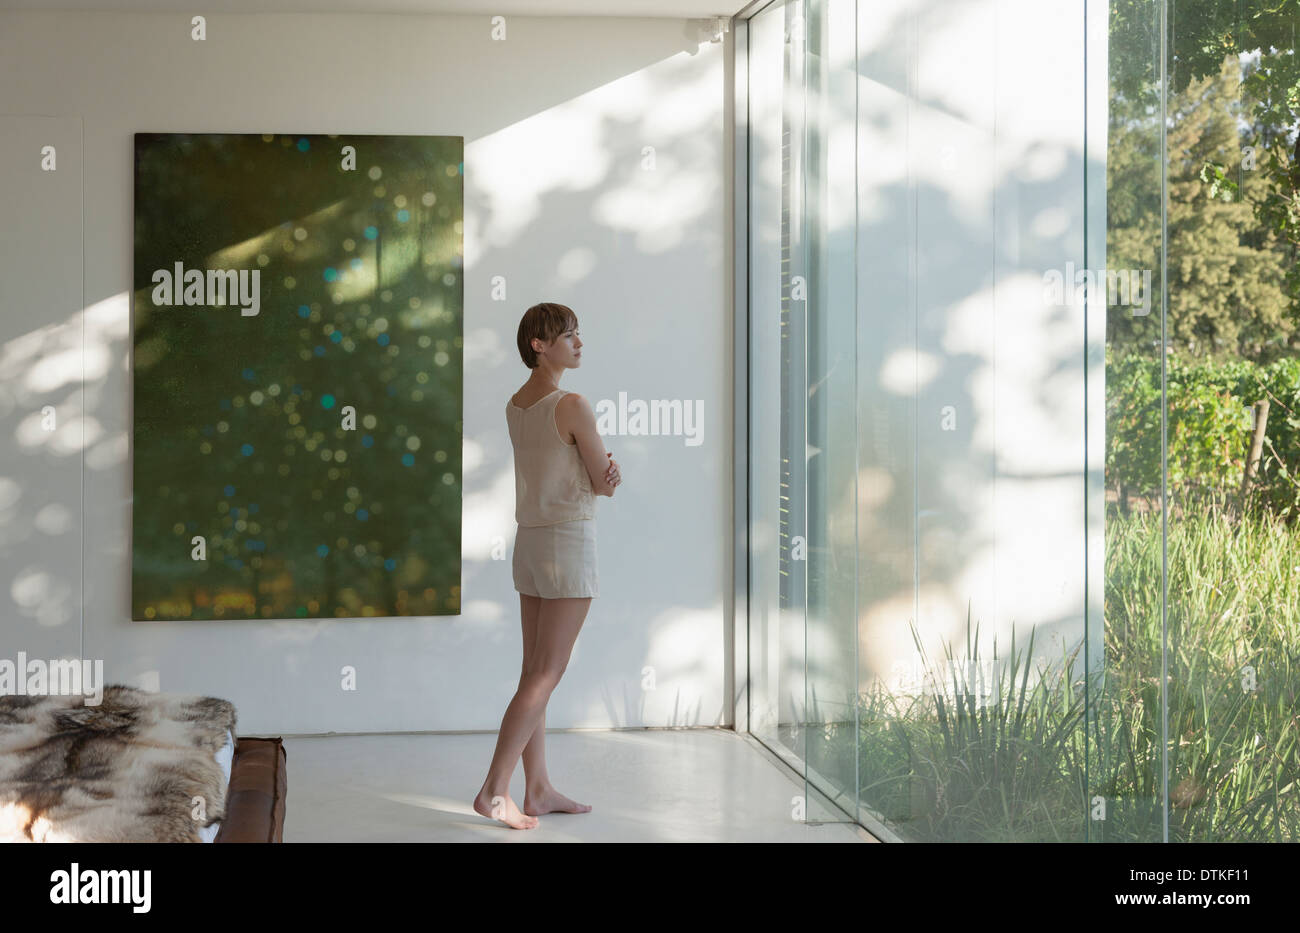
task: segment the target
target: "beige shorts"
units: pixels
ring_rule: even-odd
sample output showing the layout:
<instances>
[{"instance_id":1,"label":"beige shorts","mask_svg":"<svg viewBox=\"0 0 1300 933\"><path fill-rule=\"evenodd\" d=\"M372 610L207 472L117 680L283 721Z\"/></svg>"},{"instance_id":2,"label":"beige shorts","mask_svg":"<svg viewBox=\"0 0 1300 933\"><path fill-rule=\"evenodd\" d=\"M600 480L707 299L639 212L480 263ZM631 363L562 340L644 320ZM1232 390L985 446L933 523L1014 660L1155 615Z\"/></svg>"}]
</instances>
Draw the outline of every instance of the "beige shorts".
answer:
<instances>
[{"instance_id":1,"label":"beige shorts","mask_svg":"<svg viewBox=\"0 0 1300 933\"><path fill-rule=\"evenodd\" d=\"M595 597L599 595L597 565L595 520L577 520L536 527L517 526L513 558L513 576L515 589L520 593L549 599Z\"/></svg>"}]
</instances>

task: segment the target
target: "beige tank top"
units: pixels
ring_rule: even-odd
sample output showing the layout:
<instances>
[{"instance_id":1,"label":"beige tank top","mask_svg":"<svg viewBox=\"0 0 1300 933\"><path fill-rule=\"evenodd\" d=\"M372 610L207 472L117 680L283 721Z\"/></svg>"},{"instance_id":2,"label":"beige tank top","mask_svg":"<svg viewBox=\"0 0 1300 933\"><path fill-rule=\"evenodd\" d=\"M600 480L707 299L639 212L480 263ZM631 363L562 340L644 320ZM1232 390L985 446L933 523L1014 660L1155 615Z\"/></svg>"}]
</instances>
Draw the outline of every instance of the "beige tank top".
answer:
<instances>
[{"instance_id":1,"label":"beige tank top","mask_svg":"<svg viewBox=\"0 0 1300 933\"><path fill-rule=\"evenodd\" d=\"M555 422L555 409L559 401L567 392L557 389L527 408L521 408L508 401L506 410L508 429L514 452L516 505L515 520L521 527L533 527L578 520L594 520L594 495L586 468L576 444L569 444L560 434Z\"/></svg>"}]
</instances>

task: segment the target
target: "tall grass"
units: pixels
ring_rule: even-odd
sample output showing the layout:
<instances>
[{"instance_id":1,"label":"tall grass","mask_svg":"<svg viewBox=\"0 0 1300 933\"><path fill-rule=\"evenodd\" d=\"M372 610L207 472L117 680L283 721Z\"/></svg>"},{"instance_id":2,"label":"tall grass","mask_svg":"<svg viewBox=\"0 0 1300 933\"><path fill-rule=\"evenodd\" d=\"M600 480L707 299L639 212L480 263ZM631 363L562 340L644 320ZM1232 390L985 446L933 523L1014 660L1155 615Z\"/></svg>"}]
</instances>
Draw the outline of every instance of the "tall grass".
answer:
<instances>
[{"instance_id":1,"label":"tall grass","mask_svg":"<svg viewBox=\"0 0 1300 933\"><path fill-rule=\"evenodd\" d=\"M1071 680L1078 648L1058 659L1035 657L1032 633L1023 651L1013 643L988 684L973 681L963 672L980 670L985 648L968 612L966 645L960 653L945 644L943 664L932 663L914 626L913 637L931 688L916 695L892 694L878 683L858 696L859 800L907 839L966 841L1160 841L1164 831L1161 663L1161 531L1159 514L1108 517L1106 533L1105 668ZM1169 532L1168 683L1168 808L1170 841L1297 841L1300 830L1300 531L1267 514L1252 513L1239 522L1215 510L1172 520Z\"/></svg>"}]
</instances>

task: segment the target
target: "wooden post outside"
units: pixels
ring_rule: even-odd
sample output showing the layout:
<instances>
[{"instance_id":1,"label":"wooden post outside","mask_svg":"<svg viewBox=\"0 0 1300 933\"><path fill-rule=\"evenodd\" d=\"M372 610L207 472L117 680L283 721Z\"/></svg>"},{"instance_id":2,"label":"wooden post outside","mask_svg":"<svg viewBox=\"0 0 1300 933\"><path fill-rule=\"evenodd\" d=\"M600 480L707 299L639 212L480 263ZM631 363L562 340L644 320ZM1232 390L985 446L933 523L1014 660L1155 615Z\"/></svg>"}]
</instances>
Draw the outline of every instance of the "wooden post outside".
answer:
<instances>
[{"instance_id":1,"label":"wooden post outside","mask_svg":"<svg viewBox=\"0 0 1300 933\"><path fill-rule=\"evenodd\" d=\"M1254 428L1239 494L1239 511L1244 512L1248 492L1257 472L1265 436L1270 402L1266 398L1255 403L1253 407L1254 415Z\"/></svg>"}]
</instances>

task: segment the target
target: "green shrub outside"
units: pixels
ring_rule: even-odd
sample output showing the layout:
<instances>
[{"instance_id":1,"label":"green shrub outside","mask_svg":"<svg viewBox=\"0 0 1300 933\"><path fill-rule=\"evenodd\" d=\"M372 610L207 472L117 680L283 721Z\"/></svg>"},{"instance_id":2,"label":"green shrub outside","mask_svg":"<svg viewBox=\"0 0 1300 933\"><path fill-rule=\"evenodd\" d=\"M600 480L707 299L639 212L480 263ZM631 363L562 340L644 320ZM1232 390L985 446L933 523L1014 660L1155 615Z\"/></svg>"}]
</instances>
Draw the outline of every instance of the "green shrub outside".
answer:
<instances>
[{"instance_id":1,"label":"green shrub outside","mask_svg":"<svg viewBox=\"0 0 1300 933\"><path fill-rule=\"evenodd\" d=\"M1233 501L1237 496L1249 450L1252 428L1251 407L1261 399L1270 401L1264 446L1247 505L1261 507L1293 522L1300 509L1300 359L1285 357L1265 366L1245 359L1219 363L1187 359L1171 353L1167 359L1168 484L1172 502ZM1160 359L1131 353L1117 361L1107 348L1106 474L1108 486L1134 496L1155 497L1160 493L1161 449Z\"/></svg>"}]
</instances>

